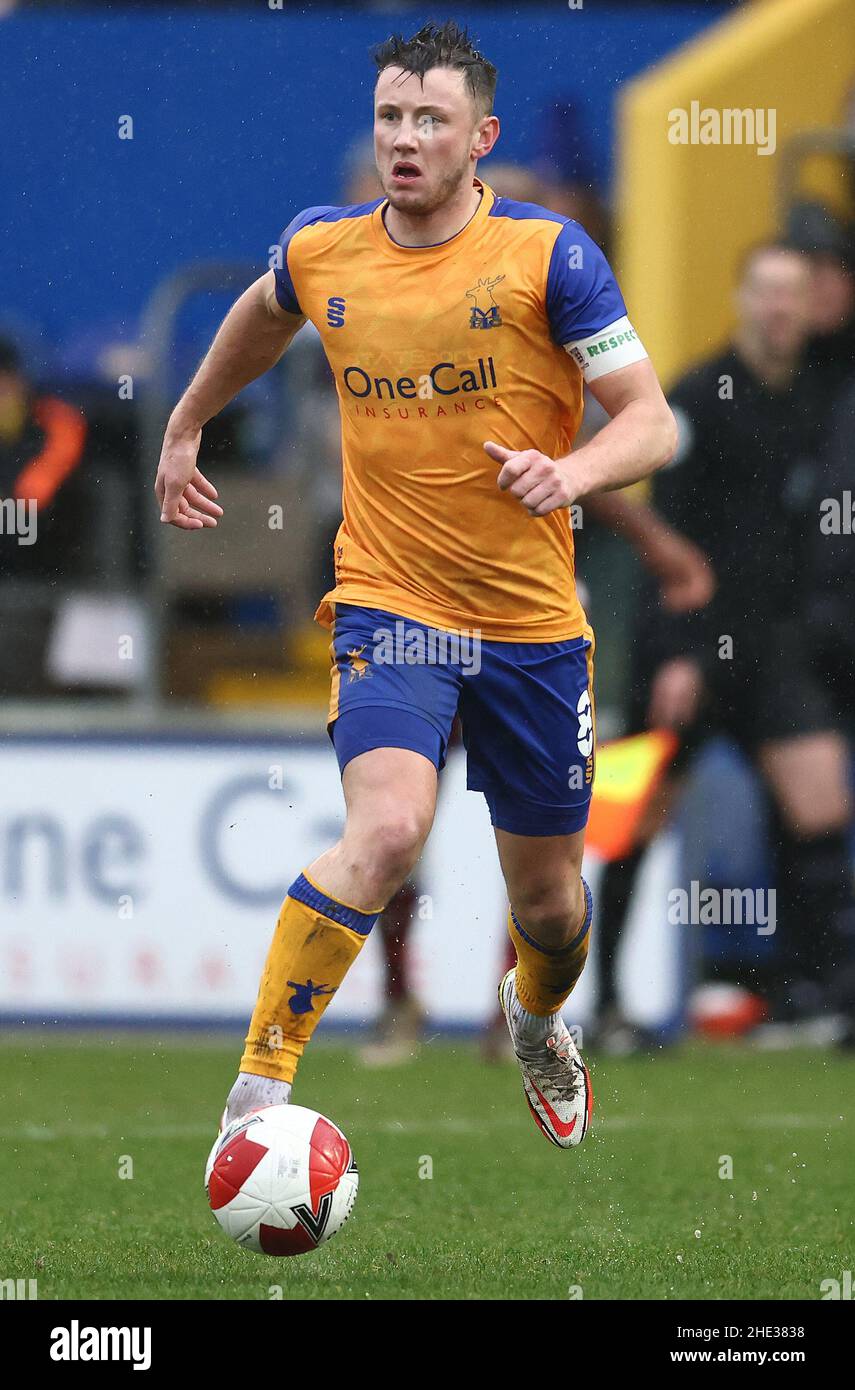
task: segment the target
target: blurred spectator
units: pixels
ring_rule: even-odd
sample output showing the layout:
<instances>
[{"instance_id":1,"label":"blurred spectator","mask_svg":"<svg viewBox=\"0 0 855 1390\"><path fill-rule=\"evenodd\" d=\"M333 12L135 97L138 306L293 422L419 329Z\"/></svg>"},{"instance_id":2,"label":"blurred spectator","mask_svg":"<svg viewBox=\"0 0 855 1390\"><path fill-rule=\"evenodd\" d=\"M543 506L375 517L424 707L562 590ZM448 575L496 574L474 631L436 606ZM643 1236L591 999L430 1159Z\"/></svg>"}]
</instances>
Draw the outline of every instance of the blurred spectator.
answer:
<instances>
[{"instance_id":1,"label":"blurred spectator","mask_svg":"<svg viewBox=\"0 0 855 1390\"><path fill-rule=\"evenodd\" d=\"M720 587L706 610L682 617L646 610L635 652L636 677L632 725L670 726L682 734L684 761L712 732L725 732L741 746L766 785L773 814L778 972L771 993L774 1016L781 1021L815 1020L833 1010L842 1015L841 1037L851 1039L855 1000L843 970L850 963L853 904L848 838L850 807L846 745L841 735L842 709L813 655L804 613L807 560L818 522L814 499L825 485L823 453L828 401L822 372L804 361L811 325L811 270L804 257L784 244L755 247L744 263L738 290L739 327L732 344L720 356L693 369L676 386L670 398L680 424L680 446L674 463L655 478L653 497L662 514L710 556ZM600 894L600 939L607 970L613 970L619 934L644 848L641 844L633 855L608 867Z\"/></svg>"},{"instance_id":2,"label":"blurred spectator","mask_svg":"<svg viewBox=\"0 0 855 1390\"><path fill-rule=\"evenodd\" d=\"M74 477L83 459L87 430L85 418L78 410L50 395L38 393L27 379L16 348L9 340L0 340L0 491L3 524L0 540L3 579L66 575L75 568L78 551L69 504Z\"/></svg>"},{"instance_id":3,"label":"blurred spectator","mask_svg":"<svg viewBox=\"0 0 855 1390\"><path fill-rule=\"evenodd\" d=\"M854 373L838 397L831 417L826 462L814 500L819 523L814 531L806 573L804 615L815 662L832 689L846 717L850 738L855 732L855 714L852 697L855 687L855 515L852 508L855 495L855 457L853 453L853 422L855 418L855 377Z\"/></svg>"},{"instance_id":4,"label":"blurred spectator","mask_svg":"<svg viewBox=\"0 0 855 1390\"><path fill-rule=\"evenodd\" d=\"M80 493L76 487L88 430L81 412L50 395L39 393L28 379L14 343L0 339L0 631L0 695L44 693L50 684L45 673L45 656L59 578L74 573L79 564L80 537L84 530Z\"/></svg>"},{"instance_id":5,"label":"blurred spectator","mask_svg":"<svg viewBox=\"0 0 855 1390\"><path fill-rule=\"evenodd\" d=\"M806 350L806 363L821 373L831 396L836 396L839 388L855 377L855 233L820 204L803 201L790 210L787 233L789 242L807 255L811 269L811 337Z\"/></svg>"}]
</instances>

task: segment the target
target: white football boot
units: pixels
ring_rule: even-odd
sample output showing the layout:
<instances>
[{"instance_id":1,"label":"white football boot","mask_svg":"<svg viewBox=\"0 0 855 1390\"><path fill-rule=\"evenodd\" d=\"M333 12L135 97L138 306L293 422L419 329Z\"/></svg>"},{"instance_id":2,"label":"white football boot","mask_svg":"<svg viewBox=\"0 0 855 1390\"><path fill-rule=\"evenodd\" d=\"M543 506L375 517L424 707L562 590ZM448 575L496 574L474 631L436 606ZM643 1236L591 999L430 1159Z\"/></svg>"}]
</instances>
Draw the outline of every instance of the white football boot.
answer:
<instances>
[{"instance_id":1,"label":"white football boot","mask_svg":"<svg viewBox=\"0 0 855 1390\"><path fill-rule=\"evenodd\" d=\"M593 1094L589 1072L562 1018L558 1014L554 1031L541 1045L523 1046L515 1037L511 1014L515 969L510 969L499 984L499 1001L506 1019L522 1075L524 1090L533 1119L547 1139L558 1147L567 1148L578 1146L587 1134L593 1111Z\"/></svg>"}]
</instances>

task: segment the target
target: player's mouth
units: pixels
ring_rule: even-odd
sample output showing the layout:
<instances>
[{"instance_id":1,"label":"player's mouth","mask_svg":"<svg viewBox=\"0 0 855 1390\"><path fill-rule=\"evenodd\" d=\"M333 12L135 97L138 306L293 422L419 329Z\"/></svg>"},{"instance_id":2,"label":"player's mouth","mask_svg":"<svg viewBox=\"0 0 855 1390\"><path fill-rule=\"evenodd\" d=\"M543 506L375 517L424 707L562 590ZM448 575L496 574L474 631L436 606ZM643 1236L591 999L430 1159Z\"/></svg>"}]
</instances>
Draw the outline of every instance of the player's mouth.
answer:
<instances>
[{"instance_id":1,"label":"player's mouth","mask_svg":"<svg viewBox=\"0 0 855 1390\"><path fill-rule=\"evenodd\" d=\"M395 162L392 168L391 175L393 182L400 186L413 183L421 177L421 171L418 166L411 162L405 161Z\"/></svg>"}]
</instances>

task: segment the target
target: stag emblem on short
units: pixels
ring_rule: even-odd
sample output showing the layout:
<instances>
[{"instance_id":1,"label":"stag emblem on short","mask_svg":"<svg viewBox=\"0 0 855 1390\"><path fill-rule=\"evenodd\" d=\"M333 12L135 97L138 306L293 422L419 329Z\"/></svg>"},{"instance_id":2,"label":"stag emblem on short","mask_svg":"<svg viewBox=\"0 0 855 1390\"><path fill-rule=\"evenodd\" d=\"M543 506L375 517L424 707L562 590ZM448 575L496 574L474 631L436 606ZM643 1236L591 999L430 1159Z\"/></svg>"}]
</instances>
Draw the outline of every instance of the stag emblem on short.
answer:
<instances>
[{"instance_id":1,"label":"stag emblem on short","mask_svg":"<svg viewBox=\"0 0 855 1390\"><path fill-rule=\"evenodd\" d=\"M370 674L370 668L369 661L362 656L366 643L361 646L347 651L347 658L350 664L349 680L351 683L354 679L361 680Z\"/></svg>"}]
</instances>

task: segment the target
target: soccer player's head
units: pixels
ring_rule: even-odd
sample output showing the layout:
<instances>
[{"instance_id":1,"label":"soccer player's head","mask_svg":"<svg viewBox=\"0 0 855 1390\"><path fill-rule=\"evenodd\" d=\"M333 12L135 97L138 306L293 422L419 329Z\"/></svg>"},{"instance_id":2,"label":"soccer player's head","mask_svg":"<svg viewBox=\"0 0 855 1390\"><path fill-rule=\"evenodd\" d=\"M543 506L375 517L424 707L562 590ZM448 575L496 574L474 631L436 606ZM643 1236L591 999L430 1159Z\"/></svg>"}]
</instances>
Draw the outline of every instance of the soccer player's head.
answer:
<instances>
[{"instance_id":1,"label":"soccer player's head","mask_svg":"<svg viewBox=\"0 0 855 1390\"><path fill-rule=\"evenodd\" d=\"M784 242L769 241L755 245L748 250L743 259L738 280L737 301L741 332L750 336L758 351L771 359L788 358L800 351L810 331L810 267L807 257L797 249Z\"/></svg>"},{"instance_id":2,"label":"soccer player's head","mask_svg":"<svg viewBox=\"0 0 855 1390\"><path fill-rule=\"evenodd\" d=\"M427 215L443 205L471 180L478 159L490 152L499 134L499 122L492 112L497 76L496 68L474 48L466 31L450 20L441 26L427 24L409 40L394 34L373 51L378 73L375 95L375 155L382 188L392 207L413 215Z\"/></svg>"}]
</instances>

